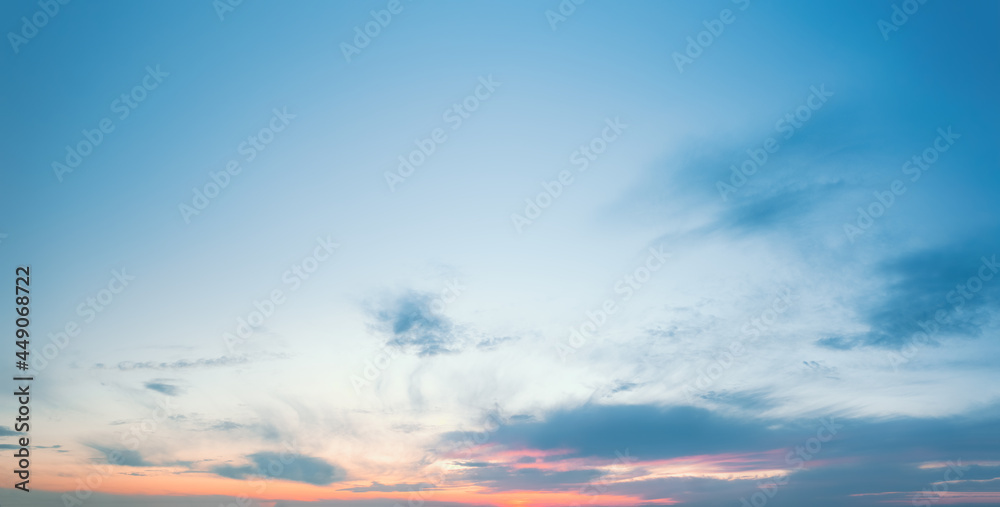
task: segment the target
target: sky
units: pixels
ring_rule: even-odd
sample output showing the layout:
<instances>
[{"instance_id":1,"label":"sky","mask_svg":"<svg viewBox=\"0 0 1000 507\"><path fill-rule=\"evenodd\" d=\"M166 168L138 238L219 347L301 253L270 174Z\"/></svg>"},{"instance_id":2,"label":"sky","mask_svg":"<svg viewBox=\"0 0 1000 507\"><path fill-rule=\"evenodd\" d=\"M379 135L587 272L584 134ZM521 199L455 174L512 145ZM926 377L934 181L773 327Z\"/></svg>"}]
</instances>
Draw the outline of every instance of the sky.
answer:
<instances>
[{"instance_id":1,"label":"sky","mask_svg":"<svg viewBox=\"0 0 1000 507\"><path fill-rule=\"evenodd\" d=\"M30 374L30 431L17 429L18 396L0 396L0 469L18 468L19 438L30 438L30 483L4 471L0 505L191 507L740 506L1000 505L1000 299L999 128L1000 4L988 1L540 1L482 2L391 0L355 2L220 0L156 2L34 0L0 5L7 47L0 49L0 154L0 262L12 286L18 266L30 267L30 370L17 370L13 338L0 365L5 378ZM0 325L13 337L17 318L12 311Z\"/></svg>"}]
</instances>

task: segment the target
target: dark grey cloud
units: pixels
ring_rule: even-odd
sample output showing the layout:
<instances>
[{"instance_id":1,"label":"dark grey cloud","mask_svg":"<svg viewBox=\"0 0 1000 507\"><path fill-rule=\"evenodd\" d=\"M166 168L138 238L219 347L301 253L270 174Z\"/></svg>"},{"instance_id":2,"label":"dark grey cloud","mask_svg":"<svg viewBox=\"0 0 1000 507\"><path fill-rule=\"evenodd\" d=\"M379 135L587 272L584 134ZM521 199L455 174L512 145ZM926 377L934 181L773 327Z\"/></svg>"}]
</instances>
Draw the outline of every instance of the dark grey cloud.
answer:
<instances>
[{"instance_id":1,"label":"dark grey cloud","mask_svg":"<svg viewBox=\"0 0 1000 507\"><path fill-rule=\"evenodd\" d=\"M922 491L930 491L932 484L944 480L946 468L921 468L915 464L883 463L875 465L857 461L848 465L829 465L808 467L787 477L787 483L769 489L773 496L768 495L767 506L790 507L805 505L824 507L875 507L889 504L918 505L938 505L940 498L925 504L915 500ZM628 483L610 484L606 493L636 495L646 499L671 497L682 501L683 505L702 507L721 505L741 505L744 498L750 502L753 495L763 492L759 487L767 479L725 480L691 477L633 481ZM961 480L966 481L990 480L1000 475L1000 467L963 466ZM948 484L948 491L1000 491L993 483L961 482Z\"/></svg>"},{"instance_id":2,"label":"dark grey cloud","mask_svg":"<svg viewBox=\"0 0 1000 507\"><path fill-rule=\"evenodd\" d=\"M148 461L137 451L122 448L92 444L88 446L104 454L105 463L119 466L142 467L157 466Z\"/></svg>"},{"instance_id":3,"label":"dark grey cloud","mask_svg":"<svg viewBox=\"0 0 1000 507\"><path fill-rule=\"evenodd\" d=\"M691 140L681 149L650 168L618 206L618 211L631 222L644 216L678 218L713 210L714 220L690 234L697 235L716 233L756 233L774 230L794 231L798 237L813 236L821 229L816 224L827 224L832 228L838 227L844 217L824 214L830 205L844 199L853 189L862 187L872 171L872 151L886 151L885 143L908 143L910 138L897 134L884 134L882 144L872 145L869 132L857 126L856 117L865 113L862 109L845 103L838 95L789 139L774 130L773 123L760 123L758 132L735 138L727 136ZM748 149L762 162L754 171L755 161L745 167L754 173L746 177L738 169L751 158ZM762 147L769 137L777 142L779 149L774 153L767 153ZM898 171L898 167L887 167L885 172ZM775 111L775 120L784 112ZM830 136L838 139L831 144Z\"/></svg>"},{"instance_id":4,"label":"dark grey cloud","mask_svg":"<svg viewBox=\"0 0 1000 507\"><path fill-rule=\"evenodd\" d=\"M686 407L664 408L646 405L586 405L578 408L558 411L548 415L544 421L516 423L512 422L499 428L489 439L514 448L550 450L557 449L572 449L573 453L563 457L597 457L613 459L619 451L643 449L643 458L663 458L712 453L747 451L779 447L786 441L787 433L769 429L765 425L747 420L725 417L700 408ZM465 435L459 433L447 433L443 437L446 442L460 441Z\"/></svg>"},{"instance_id":5,"label":"dark grey cloud","mask_svg":"<svg viewBox=\"0 0 1000 507\"><path fill-rule=\"evenodd\" d=\"M541 461L554 462L577 458L591 458L607 464L620 453L638 459L639 475L628 483L608 484L606 494L634 494L648 500L675 498L691 506L740 505L740 499L758 492L758 480L720 480L705 478L642 479L641 462L710 454L745 455L730 462L733 469L750 470L783 468L793 470L787 484L778 487L778 494L767 502L769 506L873 506L888 498L880 494L893 491L894 499L909 502L913 493L929 488L932 483L944 480L944 469L922 466L927 463L995 461L1000 452L1000 404L960 416L937 418L850 419L836 417L826 424L816 419L785 421L731 416L691 407L621 406L587 406L553 412L541 421L509 423L490 436L490 443L509 449L570 450L566 453L546 457ZM529 467L518 469L507 465L479 462L454 471L452 477L486 486L495 491L525 489L568 490L602 482L600 472L585 469L559 473ZM951 491L1000 491L1000 467L970 465L960 478L965 482L949 486ZM809 451L806 443L817 435L820 427L835 428L834 437ZM760 393L727 395L734 400L749 399L752 406ZM461 436L450 433L442 436L447 444ZM531 463L534 459L520 459L518 463Z\"/></svg>"},{"instance_id":6,"label":"dark grey cloud","mask_svg":"<svg viewBox=\"0 0 1000 507\"><path fill-rule=\"evenodd\" d=\"M434 311L435 295L412 290L408 290L370 309L369 313L375 322L375 330L388 336L387 345L420 356L429 356L458 353L468 350L492 351L516 341L519 337L485 335L461 328L439 311Z\"/></svg>"},{"instance_id":7,"label":"dark grey cloud","mask_svg":"<svg viewBox=\"0 0 1000 507\"><path fill-rule=\"evenodd\" d=\"M509 417L508 421L516 423L530 422L535 420L535 416L528 414L516 414Z\"/></svg>"},{"instance_id":8,"label":"dark grey cloud","mask_svg":"<svg viewBox=\"0 0 1000 507\"><path fill-rule=\"evenodd\" d=\"M553 412L542 421L515 423L509 421L490 436L490 441L512 449L571 450L568 454L546 458L557 461L565 458L588 457L613 460L617 454L629 450L631 455L643 460L663 459L719 453L750 453L791 448L814 436L826 418L791 420L758 419L719 413L696 407L663 407L647 405L586 405L581 407ZM857 457L889 463L910 460L946 460L960 456L968 460L989 460L1000 454L1000 437L994 432L1000 421L1000 404L978 412L946 418L849 419L834 416L833 422L842 427L828 446L830 455ZM442 435L443 443L460 441L464 435L456 432ZM759 398L759 393L743 396L752 400Z\"/></svg>"},{"instance_id":9,"label":"dark grey cloud","mask_svg":"<svg viewBox=\"0 0 1000 507\"><path fill-rule=\"evenodd\" d=\"M808 214L819 204L831 198L844 189L844 184L840 181L831 183L815 183L799 186L790 186L772 189L768 192L745 198L726 210L720 218L718 225L728 228L749 231L756 231L788 226L809 219Z\"/></svg>"},{"instance_id":10,"label":"dark grey cloud","mask_svg":"<svg viewBox=\"0 0 1000 507\"><path fill-rule=\"evenodd\" d=\"M238 479L244 479L261 476L271 478L300 482L317 485L326 485L344 480L346 476L345 470L320 458L296 454L265 452L260 452L246 456L251 464L238 466L228 465L220 465L212 468L211 472L224 477Z\"/></svg>"},{"instance_id":11,"label":"dark grey cloud","mask_svg":"<svg viewBox=\"0 0 1000 507\"><path fill-rule=\"evenodd\" d=\"M177 396L181 391L180 387L161 381L152 381L144 384L145 388L170 396Z\"/></svg>"},{"instance_id":12,"label":"dark grey cloud","mask_svg":"<svg viewBox=\"0 0 1000 507\"><path fill-rule=\"evenodd\" d=\"M449 473L449 480L468 481L495 491L540 490L557 491L577 490L605 474L600 471L588 469L563 471L554 471L537 468L517 468L504 465L497 465L486 463L480 466L454 470Z\"/></svg>"},{"instance_id":13,"label":"dark grey cloud","mask_svg":"<svg viewBox=\"0 0 1000 507\"><path fill-rule=\"evenodd\" d=\"M378 327L389 335L388 345L416 352L420 356L429 356L457 352L461 344L451 321L445 317L432 311L431 306L435 296L415 291L408 291L396 298L383 308L373 312Z\"/></svg>"},{"instance_id":14,"label":"dark grey cloud","mask_svg":"<svg viewBox=\"0 0 1000 507\"><path fill-rule=\"evenodd\" d=\"M989 261L1000 260L1000 228L989 232L983 239L961 242L898 256L873 266L873 275L885 280L887 285L883 293L859 301L859 311L871 331L853 336L836 335L820 339L819 344L832 349L848 349L860 346L870 346L898 349L913 341L918 333L929 330L931 342L937 342L948 334L973 338L981 335L982 329L1000 308L1000 273L993 273L988 269L983 270L983 257ZM966 289L964 295L957 286L969 284L970 278L978 278L981 270L991 280L980 280L973 283L976 292ZM946 317L942 320L935 319L939 311Z\"/></svg>"}]
</instances>

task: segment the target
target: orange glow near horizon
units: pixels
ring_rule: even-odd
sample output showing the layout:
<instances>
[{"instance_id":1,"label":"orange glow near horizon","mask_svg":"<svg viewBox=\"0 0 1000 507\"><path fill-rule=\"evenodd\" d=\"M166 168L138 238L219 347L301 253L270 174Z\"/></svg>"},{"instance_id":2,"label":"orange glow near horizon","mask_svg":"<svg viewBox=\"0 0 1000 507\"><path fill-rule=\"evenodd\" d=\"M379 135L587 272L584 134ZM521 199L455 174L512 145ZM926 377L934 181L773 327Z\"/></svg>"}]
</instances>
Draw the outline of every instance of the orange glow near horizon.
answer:
<instances>
[{"instance_id":1,"label":"orange glow near horizon","mask_svg":"<svg viewBox=\"0 0 1000 507\"><path fill-rule=\"evenodd\" d=\"M345 488L369 485L372 481L351 481L329 486L317 486L295 482L276 480L258 481L229 479L208 474L185 473L180 469L158 469L162 473L138 476L130 475L120 466L109 475L102 477L100 484L92 477L90 490L107 494L143 496L216 496L246 497L265 502L281 500L295 501L348 500L387 498L405 501L413 499L472 504L489 504L506 507L525 506L541 506L592 505L597 498L602 505L616 506L639 505L648 502L636 497L621 495L587 495L582 488L578 491L509 491L497 492L473 485L429 489L419 492L359 492L340 491ZM40 482L38 489L56 492L73 492L78 486L77 480L87 480L85 474L82 479L78 476L61 476L49 477ZM660 504L674 504L675 500L665 498L655 500Z\"/></svg>"},{"instance_id":2,"label":"orange glow near horizon","mask_svg":"<svg viewBox=\"0 0 1000 507\"><path fill-rule=\"evenodd\" d=\"M603 505L640 505L654 501L631 495L589 495L596 489L584 483L568 491L495 491L457 478L454 482L418 492L351 492L344 489L370 486L374 481L384 484L434 482L414 475L357 479L324 486L281 480L234 479L222 477L207 471L195 471L179 467L148 467L144 468L98 465L89 467L67 466L64 473L39 478L38 488L55 492L75 491L83 480L90 480L89 488L103 493L122 495L214 496L248 497L263 501L286 500L295 501L341 500L387 498L402 500L415 499L474 504L487 503L504 507L523 506L591 505L598 501ZM482 461L518 470L534 469L555 472L578 470L600 470L608 473L598 483L606 485L670 477L692 476L729 480L779 475L787 472L774 465L784 458L785 449L760 453L701 455L661 460L639 461L634 456L602 458L568 458L517 464L521 458L531 457L537 460L573 454L572 450L503 449L496 446L481 446L466 460L449 459L438 461L436 465L451 471L473 470L461 465L461 461ZM669 498L655 499L658 504L677 503Z\"/></svg>"}]
</instances>

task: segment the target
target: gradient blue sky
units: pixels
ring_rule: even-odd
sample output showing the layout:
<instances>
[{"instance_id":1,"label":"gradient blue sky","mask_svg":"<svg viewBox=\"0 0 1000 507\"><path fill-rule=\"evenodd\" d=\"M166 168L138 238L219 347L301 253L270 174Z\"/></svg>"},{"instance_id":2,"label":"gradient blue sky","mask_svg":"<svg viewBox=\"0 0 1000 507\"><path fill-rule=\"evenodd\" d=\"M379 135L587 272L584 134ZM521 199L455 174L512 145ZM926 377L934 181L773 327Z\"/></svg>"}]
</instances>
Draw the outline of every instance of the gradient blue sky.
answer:
<instances>
[{"instance_id":1,"label":"gradient blue sky","mask_svg":"<svg viewBox=\"0 0 1000 507\"><path fill-rule=\"evenodd\" d=\"M765 478L788 477L767 505L875 505L919 502L918 492L945 483L949 491L933 502L1000 505L1000 441L997 437L1000 279L985 279L1000 248L998 147L1000 3L928 1L885 38L879 27L902 2L584 2L553 29L545 11L559 12L560 2L410 2L349 62L340 47L389 2L244 2L220 19L212 2L72 1L20 47L2 49L0 255L5 270L32 265L34 356L70 321L82 329L52 360L36 364L33 440L48 448L36 450L37 493L3 490L0 503L54 505L112 451L127 451L87 503L111 505L215 505L251 491L251 472L287 447L298 458L259 495L262 505L390 505L419 488L428 504L561 505L591 501L587 485L605 485L592 505L741 505ZM391 189L383 176L439 127L448 137L406 181ZM106 117L116 126L73 172L58 178L51 166ZM243 169L189 224L178 209L234 159ZM246 340L229 347L223 337L277 288L286 301ZM781 146L736 192L721 198L718 184L771 137ZM532 224L518 231L511 220L564 170L575 178ZM680 73L674 59L725 8L735 19ZM90 322L76 310L123 269L135 280ZM843 426L801 470L784 458L832 417ZM112 101L141 83L149 66L168 74L124 120L112 111ZM616 119L627 127L584 172L572 162L574 153ZM500 84L455 130L441 116L488 78ZM896 179L906 190L859 236L844 232ZM239 145L269 124L277 108L295 116L251 162ZM318 237L340 245L300 286L283 275L316 251ZM788 139L775 122L804 105L817 88L832 93ZM917 180L904 163L933 147L940 129L959 136ZM670 255L627 300L619 283L648 262L650 248ZM568 340L609 299L617 306L596 333L566 355ZM40 8L36 1L0 5L5 32L17 32ZM503 423L460 454L453 444L493 419ZM947 461L971 466L957 482L942 483ZM134 450L120 435L151 420ZM942 318L926 341L917 333L940 309ZM980 291L955 296L972 277ZM0 440L13 443L8 424L0 422ZM638 461L615 464L617 451ZM0 414L15 412L8 396Z\"/></svg>"}]
</instances>

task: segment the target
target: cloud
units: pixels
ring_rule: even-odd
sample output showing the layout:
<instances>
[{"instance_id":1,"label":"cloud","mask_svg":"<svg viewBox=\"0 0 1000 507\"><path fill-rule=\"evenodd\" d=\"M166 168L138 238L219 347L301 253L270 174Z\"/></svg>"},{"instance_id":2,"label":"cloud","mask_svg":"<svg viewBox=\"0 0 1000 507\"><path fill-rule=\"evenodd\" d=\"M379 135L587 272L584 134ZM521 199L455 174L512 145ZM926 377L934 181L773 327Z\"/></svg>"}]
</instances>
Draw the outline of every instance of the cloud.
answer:
<instances>
[{"instance_id":1,"label":"cloud","mask_svg":"<svg viewBox=\"0 0 1000 507\"><path fill-rule=\"evenodd\" d=\"M213 430L224 431L230 431L246 427L244 425L230 421L222 421L215 424L209 428Z\"/></svg>"},{"instance_id":2,"label":"cloud","mask_svg":"<svg viewBox=\"0 0 1000 507\"><path fill-rule=\"evenodd\" d=\"M587 457L614 458L616 453L631 449L642 448L647 456L662 458L714 453L747 451L778 447L785 442L780 433L762 424L743 419L731 418L693 407L678 407L664 408L648 405L585 405L579 408L556 411L548 415L544 421L516 423L501 426L491 438L491 442L496 442L515 449L537 449L541 450L572 449L568 457ZM444 434L445 441L456 441L462 438L461 432Z\"/></svg>"},{"instance_id":3,"label":"cloud","mask_svg":"<svg viewBox=\"0 0 1000 507\"><path fill-rule=\"evenodd\" d=\"M90 447L104 454L105 462L109 464L120 466L139 467L143 467L156 466L149 462L145 459L136 451L120 448L103 446L90 444Z\"/></svg>"},{"instance_id":4,"label":"cloud","mask_svg":"<svg viewBox=\"0 0 1000 507\"><path fill-rule=\"evenodd\" d=\"M147 388L151 390L156 391L169 396L176 396L181 393L180 387L169 384L162 382L157 382L148 382L143 385Z\"/></svg>"},{"instance_id":5,"label":"cloud","mask_svg":"<svg viewBox=\"0 0 1000 507\"><path fill-rule=\"evenodd\" d=\"M245 479L256 476L306 483L316 485L326 485L344 480L346 476L345 470L320 458L296 454L265 452L259 452L246 457L252 464L242 466L222 465L211 468L211 472L224 477L236 479Z\"/></svg>"},{"instance_id":6,"label":"cloud","mask_svg":"<svg viewBox=\"0 0 1000 507\"><path fill-rule=\"evenodd\" d=\"M239 423L227 420L222 420L208 426L207 429L211 431L217 431L230 433L235 432L243 432L253 434L264 440L275 442L279 441L282 437L282 433L275 425L267 423Z\"/></svg>"},{"instance_id":7,"label":"cloud","mask_svg":"<svg viewBox=\"0 0 1000 507\"><path fill-rule=\"evenodd\" d=\"M770 191L766 194L746 198L744 201L727 209L720 219L720 224L731 228L752 231L782 227L797 223L816 207L836 194L844 185L839 182L834 183L815 183L799 186L792 186Z\"/></svg>"},{"instance_id":8,"label":"cloud","mask_svg":"<svg viewBox=\"0 0 1000 507\"><path fill-rule=\"evenodd\" d=\"M561 491L578 489L582 486L604 475L602 471L590 469L559 471L546 470L539 468L518 468L502 465L493 465L485 464L489 466L481 466L452 471L450 476L455 479L469 481L480 486L486 487L494 491Z\"/></svg>"},{"instance_id":9,"label":"cloud","mask_svg":"<svg viewBox=\"0 0 1000 507\"><path fill-rule=\"evenodd\" d=\"M637 209L647 214L651 208L660 216L669 217L663 224L676 226L699 234L720 232L729 233L760 233L775 230L792 230L800 237L816 235L816 222L838 225L842 219L839 215L824 215L831 203L847 198L859 176L869 174L883 151L889 151L884 145L872 145L856 123L860 107L842 107L847 96L837 96L836 106L827 105L804 128L788 139L774 131L772 123L762 123L745 131L690 140L659 163L650 167L631 190L616 204L623 217L633 221ZM762 146L768 138L774 138L781 147L775 153L767 154ZM748 176L738 170L744 166L753 173ZM751 160L748 151L753 151L759 164Z\"/></svg>"},{"instance_id":10,"label":"cloud","mask_svg":"<svg viewBox=\"0 0 1000 507\"><path fill-rule=\"evenodd\" d=\"M10 427L4 426L0 426L0 437L5 436L15 436L19 434L18 432L13 431Z\"/></svg>"},{"instance_id":11,"label":"cloud","mask_svg":"<svg viewBox=\"0 0 1000 507\"><path fill-rule=\"evenodd\" d=\"M411 433L422 430L424 428L421 424L407 423L400 423L392 426L392 430L404 433Z\"/></svg>"},{"instance_id":12,"label":"cloud","mask_svg":"<svg viewBox=\"0 0 1000 507\"><path fill-rule=\"evenodd\" d=\"M941 418L902 417L890 419L850 418L782 420L728 416L700 408L616 405L612 406L589 405L552 412L540 421L510 423L498 429L475 453L476 462L454 463L465 466L452 470L450 478L487 487L494 491L529 490L563 491L597 483L609 488L603 494L631 495L651 502L671 498L696 507L739 502L739 498L759 492L760 471L787 470L789 481L767 505L873 506L888 498L908 502L914 494L944 480L945 464L961 459L967 469L949 491L988 491L994 501L999 499L1000 469L995 460L1000 453L1000 441L993 435L1000 424L1000 405L994 405L966 415ZM695 477L656 478L662 471L650 470L670 459L680 459L684 463L709 463L733 477L723 480L708 476L698 477L698 467L689 470ZM619 469L616 477L605 477L607 466L621 454L629 456L627 472ZM757 393L730 396L738 403L756 404ZM820 428L836 431L825 441L816 440ZM542 459L518 455L518 451L544 451ZM445 433L442 441L449 444L458 435ZM531 463L544 463L536 469Z\"/></svg>"},{"instance_id":13,"label":"cloud","mask_svg":"<svg viewBox=\"0 0 1000 507\"><path fill-rule=\"evenodd\" d=\"M127 371L140 369L169 370L198 368L209 367L219 367L241 365L250 362L250 358L246 356L222 356L217 358L201 359L192 361L186 360L179 360L171 362L155 362L151 361L143 362L139 362L125 361L113 366L108 366L101 363L95 364L94 368L99 369L115 369L123 371Z\"/></svg>"},{"instance_id":14,"label":"cloud","mask_svg":"<svg viewBox=\"0 0 1000 507\"><path fill-rule=\"evenodd\" d=\"M715 454L753 453L792 448L816 434L826 418L786 420L739 417L693 407L662 407L650 405L585 405L577 408L554 411L541 421L505 424L490 436L489 442L514 450L569 450L556 456L547 456L546 461L580 458L611 459L628 450L643 461ZM946 418L849 419L835 415L833 422L841 427L836 436L836 446L830 445L829 453L884 462L948 460L960 456L968 460L990 460L1000 453L1000 442L990 433L1000 422L1000 404L974 413ZM757 403L758 393L733 397L737 403ZM461 433L446 433L441 437L444 443L455 442L462 437Z\"/></svg>"},{"instance_id":15,"label":"cloud","mask_svg":"<svg viewBox=\"0 0 1000 507\"><path fill-rule=\"evenodd\" d=\"M370 486L356 487L340 489L340 491L363 492L410 492L435 489L434 485L429 483L416 483L384 484L377 482L372 482Z\"/></svg>"},{"instance_id":16,"label":"cloud","mask_svg":"<svg viewBox=\"0 0 1000 507\"><path fill-rule=\"evenodd\" d=\"M457 462L454 464L464 467L471 468L488 467L494 464L487 462L482 462L468 461L466 462Z\"/></svg>"},{"instance_id":17,"label":"cloud","mask_svg":"<svg viewBox=\"0 0 1000 507\"><path fill-rule=\"evenodd\" d=\"M160 507L180 505L187 507L217 507L221 504L228 505L234 502L234 497L219 495L214 496L186 494L182 496L153 494L143 495L115 495L96 491L86 499L85 503L107 507ZM305 501L277 500L272 503L261 503L277 507L394 507L401 503L405 505L407 501L391 498L354 498L346 500L323 500ZM32 489L31 494L33 507L61 507L65 506L64 493ZM0 489L0 501L5 505L19 505L17 494L24 494L11 488ZM469 507L474 504L428 500L422 500L421 507Z\"/></svg>"},{"instance_id":18,"label":"cloud","mask_svg":"<svg viewBox=\"0 0 1000 507\"><path fill-rule=\"evenodd\" d=\"M490 351L495 350L505 343L511 342L517 340L517 337L507 336L500 337L493 336L481 339L476 344L477 349Z\"/></svg>"},{"instance_id":19,"label":"cloud","mask_svg":"<svg viewBox=\"0 0 1000 507\"><path fill-rule=\"evenodd\" d=\"M398 297L381 310L376 311L374 316L380 329L390 335L389 345L415 351L420 356L427 356L457 352L459 344L453 325L447 318L432 311L431 304L434 299L432 295L410 290Z\"/></svg>"},{"instance_id":20,"label":"cloud","mask_svg":"<svg viewBox=\"0 0 1000 507\"><path fill-rule=\"evenodd\" d=\"M887 281L886 289L873 302L860 301L862 317L871 329L866 333L850 336L837 335L820 339L817 343L828 348L847 349L865 345L886 348L899 348L909 343L917 333L930 330L931 341L937 341L949 335L978 337L1000 304L1000 277L986 269L981 271L991 280L979 279L984 257L988 260L995 259L1000 250L1000 241L965 241L913 252L886 260L873 268L875 275ZM977 291L965 289L964 296L959 287L967 285L970 279L977 279L972 285ZM1000 230L984 232L984 238L1000 238ZM944 316L944 320L935 320L938 312Z\"/></svg>"},{"instance_id":21,"label":"cloud","mask_svg":"<svg viewBox=\"0 0 1000 507\"><path fill-rule=\"evenodd\" d=\"M460 329L449 318L433 308L435 295L409 290L391 300L380 308L371 311L377 330L390 336L388 345L415 352L419 356L428 356L459 353L465 350L493 351L518 340L517 336L497 336Z\"/></svg>"},{"instance_id":22,"label":"cloud","mask_svg":"<svg viewBox=\"0 0 1000 507\"><path fill-rule=\"evenodd\" d=\"M757 390L753 391L710 391L698 396L704 400L722 406L732 407L745 411L750 411L758 413L777 406L776 402L770 397L768 392L764 390Z\"/></svg>"},{"instance_id":23,"label":"cloud","mask_svg":"<svg viewBox=\"0 0 1000 507\"><path fill-rule=\"evenodd\" d=\"M891 463L872 464L857 462L848 464L828 464L824 466L812 466L790 475L786 484L771 489L767 506L778 507L804 505L823 507L872 507L890 504L904 505L931 505L942 499L934 495L931 502L917 501L921 492L931 490L934 483L940 491L947 467L921 467L913 464ZM757 484L765 482L759 478L727 480L698 477L677 477L671 478L641 480L608 485L607 494L635 495L645 500L673 497L689 507L705 507L723 504L742 505L741 497L751 501L751 496L761 491ZM947 491L992 491L992 505L1000 498L994 485L971 481L990 480L1000 475L1000 467L969 466L962 473L961 480L947 484Z\"/></svg>"}]
</instances>

